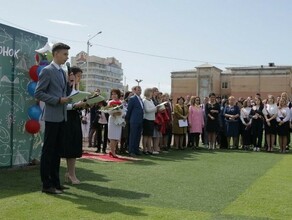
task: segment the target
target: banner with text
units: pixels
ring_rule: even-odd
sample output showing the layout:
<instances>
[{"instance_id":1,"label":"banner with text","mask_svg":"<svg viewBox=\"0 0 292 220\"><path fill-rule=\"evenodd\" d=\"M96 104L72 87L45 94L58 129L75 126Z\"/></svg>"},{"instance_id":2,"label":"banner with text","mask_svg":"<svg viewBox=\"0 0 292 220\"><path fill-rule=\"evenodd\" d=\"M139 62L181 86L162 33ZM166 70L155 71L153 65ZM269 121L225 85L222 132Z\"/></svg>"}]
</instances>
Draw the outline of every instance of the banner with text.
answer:
<instances>
[{"instance_id":1,"label":"banner with text","mask_svg":"<svg viewBox=\"0 0 292 220\"><path fill-rule=\"evenodd\" d=\"M36 54L35 50L42 47L46 44L47 38L2 24L0 24L0 110L0 167L9 167L17 165L23 165L28 164L31 160L40 158L41 148L42 146L43 126L40 131L34 134L28 133L25 128L25 124L29 119L28 110L30 106L35 104L36 100L28 93L28 86L31 81L29 74L29 69L36 64L35 58Z\"/></svg>"}]
</instances>

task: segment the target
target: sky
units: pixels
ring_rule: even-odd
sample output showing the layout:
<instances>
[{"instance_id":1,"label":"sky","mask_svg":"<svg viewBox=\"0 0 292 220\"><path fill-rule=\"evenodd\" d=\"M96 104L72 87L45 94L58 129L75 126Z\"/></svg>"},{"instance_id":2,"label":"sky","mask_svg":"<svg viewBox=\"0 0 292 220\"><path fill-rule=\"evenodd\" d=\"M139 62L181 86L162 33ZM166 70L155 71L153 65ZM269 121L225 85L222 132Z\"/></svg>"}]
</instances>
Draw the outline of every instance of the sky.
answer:
<instances>
[{"instance_id":1,"label":"sky","mask_svg":"<svg viewBox=\"0 0 292 220\"><path fill-rule=\"evenodd\" d=\"M223 70L227 67L252 66L266 65L272 61L277 65L292 65L291 55L292 49L292 1L288 0L138 0L86 0L78 1L52 0L47 2L32 0L27 1L19 0L1 1L0 23L15 27L47 37L50 42L63 42L71 46L70 56L74 56L81 51L87 51L87 40L100 31L103 32L90 40L90 54L102 57L114 57L121 62L124 73L124 81L131 87L137 84L136 79L143 80L140 84L142 88L157 87L163 92L171 93L171 71L189 70L206 63L213 65Z\"/></svg>"}]
</instances>

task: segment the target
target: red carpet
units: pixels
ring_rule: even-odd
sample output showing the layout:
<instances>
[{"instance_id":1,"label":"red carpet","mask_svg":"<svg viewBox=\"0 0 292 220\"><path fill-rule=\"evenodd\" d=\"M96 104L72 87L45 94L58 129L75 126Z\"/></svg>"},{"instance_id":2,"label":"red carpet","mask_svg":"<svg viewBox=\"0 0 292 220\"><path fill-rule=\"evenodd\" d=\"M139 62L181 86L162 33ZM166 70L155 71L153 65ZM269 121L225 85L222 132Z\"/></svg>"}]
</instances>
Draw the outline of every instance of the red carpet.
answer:
<instances>
[{"instance_id":1,"label":"red carpet","mask_svg":"<svg viewBox=\"0 0 292 220\"><path fill-rule=\"evenodd\" d=\"M121 156L117 156L120 158L114 158L109 156L109 154L104 154L88 152L84 152L86 153L83 153L82 158L89 159L93 159L102 161L111 162L120 162L133 161L138 160L135 158Z\"/></svg>"}]
</instances>

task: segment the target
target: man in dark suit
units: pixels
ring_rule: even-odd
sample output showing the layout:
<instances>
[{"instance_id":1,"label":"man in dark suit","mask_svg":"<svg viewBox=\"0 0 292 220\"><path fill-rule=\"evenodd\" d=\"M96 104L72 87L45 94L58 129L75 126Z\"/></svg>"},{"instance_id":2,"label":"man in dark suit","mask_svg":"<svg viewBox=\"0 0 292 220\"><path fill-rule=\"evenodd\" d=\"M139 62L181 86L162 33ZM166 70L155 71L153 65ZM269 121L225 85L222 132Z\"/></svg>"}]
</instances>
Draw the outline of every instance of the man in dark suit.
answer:
<instances>
[{"instance_id":1,"label":"man in dark suit","mask_svg":"<svg viewBox=\"0 0 292 220\"><path fill-rule=\"evenodd\" d=\"M132 92L135 94L129 99L127 110L126 118L130 125L129 138L129 149L128 149L130 156L140 155L139 148L142 131L143 123L144 109L143 102L140 96L141 94L141 88L140 86L136 86L132 88Z\"/></svg>"},{"instance_id":2,"label":"man in dark suit","mask_svg":"<svg viewBox=\"0 0 292 220\"><path fill-rule=\"evenodd\" d=\"M57 43L52 46L53 61L41 71L35 93L35 98L44 102L45 102L44 113L45 127L44 142L41 157L40 170L42 185L42 192L53 194L60 194L68 187L61 186L59 176L60 163L59 148L62 143L65 123L67 119L67 113L66 104L71 100L66 95L66 79L65 74L61 67L68 59L68 50L71 48L67 45L62 43Z\"/></svg>"}]
</instances>

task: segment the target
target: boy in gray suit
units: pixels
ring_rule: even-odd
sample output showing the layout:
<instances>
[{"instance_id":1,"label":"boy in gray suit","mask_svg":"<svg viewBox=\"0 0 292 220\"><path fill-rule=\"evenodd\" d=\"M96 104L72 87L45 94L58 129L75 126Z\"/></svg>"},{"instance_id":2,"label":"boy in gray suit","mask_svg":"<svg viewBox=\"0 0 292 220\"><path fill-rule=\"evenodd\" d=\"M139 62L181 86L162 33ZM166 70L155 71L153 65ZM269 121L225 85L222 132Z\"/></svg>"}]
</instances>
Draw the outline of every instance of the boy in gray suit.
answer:
<instances>
[{"instance_id":1,"label":"boy in gray suit","mask_svg":"<svg viewBox=\"0 0 292 220\"><path fill-rule=\"evenodd\" d=\"M42 150L41 158L40 171L42 183L42 192L53 194L60 194L68 187L61 186L59 176L60 163L59 148L62 143L65 122L67 117L66 103L70 102L70 98L66 97L66 89L67 87L65 74L60 65L64 64L68 58L68 50L71 48L67 45L62 43L57 43L52 46L53 61L41 71L35 93L35 98L41 101L45 102L44 113L45 127L44 142Z\"/></svg>"}]
</instances>

